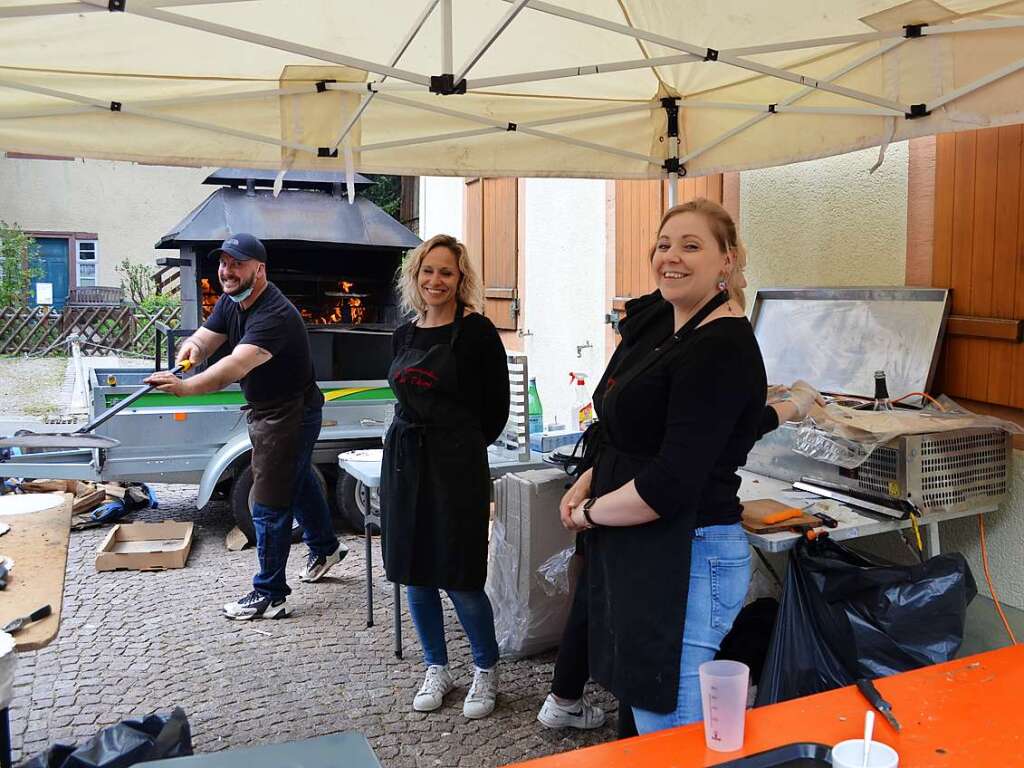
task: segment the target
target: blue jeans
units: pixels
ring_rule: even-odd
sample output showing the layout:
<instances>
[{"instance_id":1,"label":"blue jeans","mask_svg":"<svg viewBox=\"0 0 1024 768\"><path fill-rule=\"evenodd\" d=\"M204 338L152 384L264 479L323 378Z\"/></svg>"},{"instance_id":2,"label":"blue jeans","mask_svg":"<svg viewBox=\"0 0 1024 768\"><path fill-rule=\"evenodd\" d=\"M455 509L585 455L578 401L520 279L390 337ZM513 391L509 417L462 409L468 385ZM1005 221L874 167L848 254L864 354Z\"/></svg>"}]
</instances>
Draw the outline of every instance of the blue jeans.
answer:
<instances>
[{"instance_id":1,"label":"blue jeans","mask_svg":"<svg viewBox=\"0 0 1024 768\"><path fill-rule=\"evenodd\" d=\"M484 590L474 591L445 590L453 603L460 622L465 630L469 640L474 663L479 669L490 669L497 664L499 653L495 635L494 618L491 604ZM443 612L438 588L409 585L406 591L411 616L424 651L424 660L427 665L447 665L448 659L444 628Z\"/></svg>"},{"instance_id":2,"label":"blue jeans","mask_svg":"<svg viewBox=\"0 0 1024 768\"><path fill-rule=\"evenodd\" d=\"M257 502L253 502L252 515L256 538L259 570L253 580L253 588L261 594L277 600L291 593L286 578L286 565L291 544L293 517L298 520L303 529L303 538L312 553L325 556L332 554L340 543L333 531L328 503L313 472L311 460L313 449L321 430L322 412L321 407L307 407L304 411L300 429L300 441L292 504L288 507L273 507Z\"/></svg>"},{"instance_id":3,"label":"blue jeans","mask_svg":"<svg viewBox=\"0 0 1024 768\"><path fill-rule=\"evenodd\" d=\"M749 588L751 555L747 537L740 523L695 529L691 547L691 566L681 655L676 709L670 713L659 713L632 707L639 735L703 720L698 670L702 663L713 660L742 606Z\"/></svg>"}]
</instances>

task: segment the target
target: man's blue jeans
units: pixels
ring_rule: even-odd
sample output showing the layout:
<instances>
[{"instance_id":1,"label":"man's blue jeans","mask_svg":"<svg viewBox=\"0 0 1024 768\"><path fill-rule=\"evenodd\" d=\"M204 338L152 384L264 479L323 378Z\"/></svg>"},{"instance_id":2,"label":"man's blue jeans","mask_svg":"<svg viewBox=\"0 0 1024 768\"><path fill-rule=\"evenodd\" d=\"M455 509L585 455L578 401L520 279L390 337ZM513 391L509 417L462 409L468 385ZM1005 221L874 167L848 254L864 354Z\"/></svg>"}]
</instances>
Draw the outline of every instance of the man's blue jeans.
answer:
<instances>
[{"instance_id":1,"label":"man's blue jeans","mask_svg":"<svg viewBox=\"0 0 1024 768\"><path fill-rule=\"evenodd\" d=\"M312 553L326 556L332 554L340 544L333 531L328 503L313 472L311 460L314 446L320 433L322 418L322 407L307 407L303 413L293 499L290 507L273 507L253 502L252 515L256 535L259 570L253 580L253 587L258 592L273 599L282 598L291 593L286 578L286 565L291 544L293 517L298 520L303 529L303 538Z\"/></svg>"},{"instance_id":2,"label":"man's blue jeans","mask_svg":"<svg viewBox=\"0 0 1024 768\"><path fill-rule=\"evenodd\" d=\"M473 591L446 590L455 607L456 613L468 637L475 666L481 669L491 669L498 661L499 652L495 636L494 617L492 607L484 590ZM410 613L424 652L424 660L427 665L447 665L448 659L444 628L444 622L439 590L435 587L407 586L407 594Z\"/></svg>"},{"instance_id":3,"label":"man's blue jeans","mask_svg":"<svg viewBox=\"0 0 1024 768\"><path fill-rule=\"evenodd\" d=\"M741 524L695 528L691 548L691 567L680 666L676 709L670 713L659 713L633 707L637 730L640 735L703 720L698 669L702 663L713 660L741 608L749 588L751 555L749 543Z\"/></svg>"}]
</instances>

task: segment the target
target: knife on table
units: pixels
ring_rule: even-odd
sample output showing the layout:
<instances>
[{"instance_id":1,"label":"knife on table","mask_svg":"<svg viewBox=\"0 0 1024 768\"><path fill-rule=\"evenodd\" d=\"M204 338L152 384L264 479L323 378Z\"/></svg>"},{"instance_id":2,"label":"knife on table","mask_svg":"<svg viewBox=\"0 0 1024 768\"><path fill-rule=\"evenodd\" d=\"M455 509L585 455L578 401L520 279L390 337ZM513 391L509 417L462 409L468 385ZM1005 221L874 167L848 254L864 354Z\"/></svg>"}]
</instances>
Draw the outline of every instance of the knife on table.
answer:
<instances>
[{"instance_id":1,"label":"knife on table","mask_svg":"<svg viewBox=\"0 0 1024 768\"><path fill-rule=\"evenodd\" d=\"M856 682L856 686L873 707L878 710L891 726L898 732L901 730L900 724L893 714L891 704L884 699L879 692L872 681L868 679L860 679Z\"/></svg>"}]
</instances>

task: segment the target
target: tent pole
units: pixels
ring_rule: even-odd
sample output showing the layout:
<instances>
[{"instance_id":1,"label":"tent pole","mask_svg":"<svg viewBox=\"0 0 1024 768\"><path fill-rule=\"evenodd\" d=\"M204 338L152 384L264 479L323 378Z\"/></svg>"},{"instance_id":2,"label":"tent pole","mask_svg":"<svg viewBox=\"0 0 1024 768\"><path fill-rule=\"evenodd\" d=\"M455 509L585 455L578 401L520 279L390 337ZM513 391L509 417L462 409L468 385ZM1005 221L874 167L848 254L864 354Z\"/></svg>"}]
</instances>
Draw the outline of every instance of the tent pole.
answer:
<instances>
[{"instance_id":1,"label":"tent pole","mask_svg":"<svg viewBox=\"0 0 1024 768\"><path fill-rule=\"evenodd\" d=\"M708 143L692 151L682 158L682 162L687 162L723 143L734 136L754 126L771 116L772 112L767 112L755 116L725 133ZM863 65L885 54L906 42L906 38L899 38L853 61L829 75L826 79L831 80L842 77ZM784 100L780 105L788 106L810 95L816 91L813 87L806 87Z\"/></svg>"},{"instance_id":2,"label":"tent pole","mask_svg":"<svg viewBox=\"0 0 1024 768\"><path fill-rule=\"evenodd\" d=\"M587 75L625 71L660 66L667 66L698 61L703 61L701 57L683 53L669 56L631 60L575 67L570 67L467 80L467 90L474 90L489 87L555 79L572 78Z\"/></svg>"},{"instance_id":3,"label":"tent pole","mask_svg":"<svg viewBox=\"0 0 1024 768\"><path fill-rule=\"evenodd\" d=\"M442 73L453 73L453 41L452 34L453 28L452 5L452 0L441 0L442 55Z\"/></svg>"},{"instance_id":4,"label":"tent pole","mask_svg":"<svg viewBox=\"0 0 1024 768\"><path fill-rule=\"evenodd\" d=\"M462 81L471 69L524 8L530 0L510 0L514 3L491 32L470 56L453 79L456 84Z\"/></svg>"},{"instance_id":5,"label":"tent pole","mask_svg":"<svg viewBox=\"0 0 1024 768\"><path fill-rule=\"evenodd\" d=\"M668 208L674 207L677 202L677 190L680 173L685 176L686 170L679 162L679 150L680 146L679 131L679 99L675 97L667 97L660 100L666 114L666 135L668 139L668 156L663 165L668 174L669 183L668 192Z\"/></svg>"}]
</instances>

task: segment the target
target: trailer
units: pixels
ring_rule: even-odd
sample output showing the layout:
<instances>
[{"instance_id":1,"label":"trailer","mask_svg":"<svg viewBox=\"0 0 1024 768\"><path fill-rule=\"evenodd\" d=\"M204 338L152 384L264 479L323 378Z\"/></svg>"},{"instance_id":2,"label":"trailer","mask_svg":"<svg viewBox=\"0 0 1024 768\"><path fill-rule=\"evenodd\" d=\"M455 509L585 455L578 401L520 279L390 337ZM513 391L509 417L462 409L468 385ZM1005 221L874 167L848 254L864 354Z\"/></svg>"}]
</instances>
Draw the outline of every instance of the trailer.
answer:
<instances>
[{"instance_id":1,"label":"trailer","mask_svg":"<svg viewBox=\"0 0 1024 768\"><path fill-rule=\"evenodd\" d=\"M254 541L249 495L253 481L250 465L251 445L242 408L246 401L236 383L219 392L183 398L155 391L147 394L100 426L95 433L118 441L118 445L103 449L49 450L22 453L0 463L0 477L71 479L96 482L123 481L198 484L197 508L203 509L213 498L227 499L236 525ZM369 509L370 491L356 479L337 470L337 455L345 451L379 446L394 408L394 396L385 380L364 381L319 381L324 396L323 425L313 456L315 471L328 499L334 501L343 524L354 530L362 531L364 513ZM153 369L135 368L95 368L89 375L89 410L91 419L136 391Z\"/></svg>"}]
</instances>

